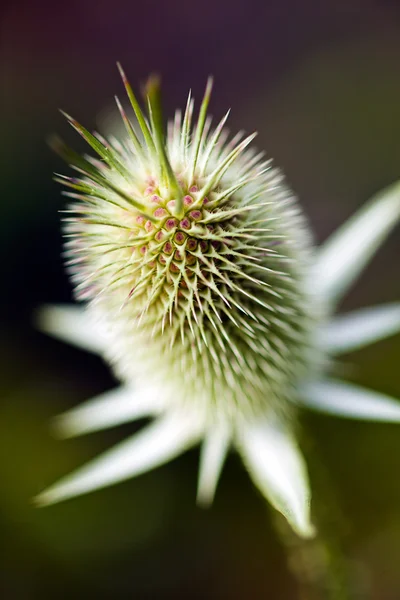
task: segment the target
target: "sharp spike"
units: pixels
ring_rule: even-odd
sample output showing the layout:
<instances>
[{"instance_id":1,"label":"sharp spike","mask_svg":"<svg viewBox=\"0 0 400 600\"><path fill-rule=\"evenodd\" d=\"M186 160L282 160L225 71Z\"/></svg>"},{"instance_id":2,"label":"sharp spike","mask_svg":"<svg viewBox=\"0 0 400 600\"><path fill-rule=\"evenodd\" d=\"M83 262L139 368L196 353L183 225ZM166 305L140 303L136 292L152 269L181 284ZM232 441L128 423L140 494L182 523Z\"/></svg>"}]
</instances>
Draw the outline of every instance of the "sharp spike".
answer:
<instances>
[{"instance_id":1,"label":"sharp spike","mask_svg":"<svg viewBox=\"0 0 400 600\"><path fill-rule=\"evenodd\" d=\"M206 119L208 107L212 90L213 82L212 77L209 77L207 83L202 103L200 108L199 117L195 133L195 136L193 146L193 156L192 163L189 176L189 185L193 184L193 180L196 168L197 162L201 141Z\"/></svg>"}]
</instances>

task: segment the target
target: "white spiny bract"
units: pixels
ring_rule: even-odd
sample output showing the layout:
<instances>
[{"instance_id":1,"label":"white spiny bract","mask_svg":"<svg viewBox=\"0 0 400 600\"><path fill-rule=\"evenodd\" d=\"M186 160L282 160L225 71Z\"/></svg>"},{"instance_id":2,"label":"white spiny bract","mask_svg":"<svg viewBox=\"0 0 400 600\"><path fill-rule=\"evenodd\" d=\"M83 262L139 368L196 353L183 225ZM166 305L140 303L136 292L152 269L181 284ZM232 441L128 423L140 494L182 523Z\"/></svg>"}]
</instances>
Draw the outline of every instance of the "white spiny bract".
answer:
<instances>
[{"instance_id":1,"label":"white spiny bract","mask_svg":"<svg viewBox=\"0 0 400 600\"><path fill-rule=\"evenodd\" d=\"M362 345L399 329L400 311L397 304L375 312L375 329L365 325L371 315L346 318L336 326L322 318L359 272L400 215L400 202L397 188L373 202L320 252L320 259L312 249L306 223L280 173L248 146L255 136L230 138L224 127L228 114L214 128L207 112L212 84L209 80L196 124L192 127L193 103L190 94L184 115L178 110L164 140L158 80L151 78L147 86L148 121L144 115L121 68L121 74L140 129L138 135L117 99L118 106L128 134L121 140L108 140L89 132L67 115L68 120L102 159L83 158L56 141L55 148L79 173L79 178L57 176L57 180L73 190L66 193L73 198L66 220L67 253L77 298L87 303L87 319L70 309L44 309L41 319L42 328L104 355L124 386L62 416L59 426L65 435L77 435L147 415L158 416L153 425L38 497L39 503L53 502L125 479L166 461L203 438L198 495L200 503L211 502L228 446L236 446L257 486L300 535L308 536L314 531L310 521L307 473L293 435L296 406L302 403L318 408L325 393L333 397L323 409L357 416L398 419L400 411L391 399L383 398L378 411L373 396L352 411L343 399L367 394L347 384L321 379L330 355Z\"/></svg>"}]
</instances>

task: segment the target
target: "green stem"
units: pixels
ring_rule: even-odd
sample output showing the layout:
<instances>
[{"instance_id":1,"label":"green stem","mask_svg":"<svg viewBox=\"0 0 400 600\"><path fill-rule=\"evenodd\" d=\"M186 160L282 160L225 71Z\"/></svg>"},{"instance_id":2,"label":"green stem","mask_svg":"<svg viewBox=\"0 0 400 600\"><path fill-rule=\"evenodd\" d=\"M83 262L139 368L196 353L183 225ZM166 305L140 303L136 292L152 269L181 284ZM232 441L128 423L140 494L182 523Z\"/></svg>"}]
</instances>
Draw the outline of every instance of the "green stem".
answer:
<instances>
[{"instance_id":1,"label":"green stem","mask_svg":"<svg viewBox=\"0 0 400 600\"><path fill-rule=\"evenodd\" d=\"M278 513L275 520L275 527L280 539L286 550L289 568L298 583L299 593L299 600L368 600L369 595L365 589L361 589L361 582L355 580L355 575L351 570L343 548L343 541L345 526L344 519L335 497L334 491L326 470L309 444L305 449L312 479L313 495L312 505L313 517L313 522L319 532L313 539L302 539L295 534L284 519Z\"/></svg>"}]
</instances>

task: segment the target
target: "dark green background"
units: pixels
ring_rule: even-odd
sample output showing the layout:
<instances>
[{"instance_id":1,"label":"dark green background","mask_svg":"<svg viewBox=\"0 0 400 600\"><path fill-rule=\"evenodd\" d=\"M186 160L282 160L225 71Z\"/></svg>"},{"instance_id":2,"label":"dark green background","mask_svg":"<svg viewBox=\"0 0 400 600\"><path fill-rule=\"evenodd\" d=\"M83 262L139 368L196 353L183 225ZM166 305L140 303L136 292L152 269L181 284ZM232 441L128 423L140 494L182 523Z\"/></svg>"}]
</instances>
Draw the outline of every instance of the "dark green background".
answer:
<instances>
[{"instance_id":1,"label":"dark green background","mask_svg":"<svg viewBox=\"0 0 400 600\"><path fill-rule=\"evenodd\" d=\"M40 511L31 505L31 497L58 478L141 426L129 425L73 441L58 442L52 438L48 426L50 417L116 384L101 360L36 333L31 324L33 310L42 303L68 301L72 292L62 268L58 210L64 205L59 190L51 180L52 171L66 169L47 147L44 138L56 129L79 150L84 147L56 111L62 107L90 128L109 119L113 95L123 93L114 62L120 59L136 88L153 69L162 73L167 113L184 104L189 86L199 100L208 73L215 75L215 92L210 110L217 118L232 106L231 129L259 130L258 144L283 168L309 217L320 242L372 194L400 177L400 7L395 1L305 1L221 0L146 2L93 0L52 2L15 0L4 5L1 16L1 204L0 237L1 274L0 407L0 592L6 600L52 598L258 599L297 600L296 585L286 566L285 553L272 527L270 509L252 486L237 456L229 456L213 509L204 512L194 506L198 455L197 449L170 464L124 484ZM356 422L305 414L302 421L329 473L346 522L345 548L361 578L370 586L373 600L400 599L400 426ZM350 379L400 397L400 335L347 357L342 372ZM383 247L345 301L344 309L399 299L399 228Z\"/></svg>"}]
</instances>

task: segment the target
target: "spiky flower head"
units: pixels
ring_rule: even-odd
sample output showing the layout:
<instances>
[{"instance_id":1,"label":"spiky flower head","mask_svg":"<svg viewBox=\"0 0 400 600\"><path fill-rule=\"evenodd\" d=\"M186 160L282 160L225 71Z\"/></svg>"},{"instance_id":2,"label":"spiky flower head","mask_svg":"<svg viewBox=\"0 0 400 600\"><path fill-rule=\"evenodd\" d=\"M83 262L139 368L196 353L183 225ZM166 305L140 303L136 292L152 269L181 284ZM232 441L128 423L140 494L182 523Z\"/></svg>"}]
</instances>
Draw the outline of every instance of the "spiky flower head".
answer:
<instances>
[{"instance_id":1,"label":"spiky flower head","mask_svg":"<svg viewBox=\"0 0 400 600\"><path fill-rule=\"evenodd\" d=\"M400 329L400 304L361 311L328 322L322 315L330 313L400 217L400 189L398 183L373 199L318 251L312 250L306 223L281 174L249 146L254 136L229 138L224 117L214 128L207 112L212 85L209 80L196 122L192 127L193 100L189 97L183 117L178 110L164 138L158 79L151 77L146 88L148 119L144 115L121 68L120 72L137 121L137 130L116 100L127 132L124 139L106 141L97 133L92 135L72 118L66 117L101 158L81 157L56 139L52 145L80 173L78 178L56 176L73 199L66 222L67 252L77 298L86 302L87 310L52 306L41 311L40 322L42 329L105 356L123 383L120 387L60 416L59 429L64 436L83 434L145 416L156 416L152 425L45 491L37 499L40 504L54 502L126 479L169 460L195 443L202 441L198 493L201 503L211 502L227 450L232 444L240 453L256 485L301 536L313 533L310 517L310 494L306 470L294 433L296 404L361 419L400 420L400 406L392 399L323 376L333 356L375 341Z\"/></svg>"},{"instance_id":2,"label":"spiky flower head","mask_svg":"<svg viewBox=\"0 0 400 600\"><path fill-rule=\"evenodd\" d=\"M189 97L184 116L178 110L164 140L158 80L149 79L146 98L149 111L149 122L145 118L127 80L121 71L141 132L138 136L119 102L119 108L128 133L125 142L107 141L97 134L92 135L69 116L69 121L103 160L73 161L84 176L78 179L60 178L62 182L78 191L77 200L68 210L74 214L66 219L69 261L78 299L91 302L91 309L108 332L110 342L109 357L119 376L126 380L150 380L159 382L171 405L196 405L199 419L215 419L222 413L223 418L269 411L287 412L287 401L301 370L308 366L310 335L314 321L303 281L308 261L308 236L303 218L290 191L284 184L280 173L248 146L255 136L229 138L224 126L227 116L213 129L207 113L212 84L209 79L196 124L192 128L193 100Z\"/></svg>"}]
</instances>

